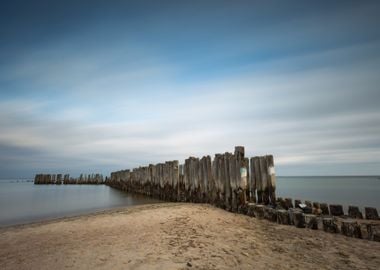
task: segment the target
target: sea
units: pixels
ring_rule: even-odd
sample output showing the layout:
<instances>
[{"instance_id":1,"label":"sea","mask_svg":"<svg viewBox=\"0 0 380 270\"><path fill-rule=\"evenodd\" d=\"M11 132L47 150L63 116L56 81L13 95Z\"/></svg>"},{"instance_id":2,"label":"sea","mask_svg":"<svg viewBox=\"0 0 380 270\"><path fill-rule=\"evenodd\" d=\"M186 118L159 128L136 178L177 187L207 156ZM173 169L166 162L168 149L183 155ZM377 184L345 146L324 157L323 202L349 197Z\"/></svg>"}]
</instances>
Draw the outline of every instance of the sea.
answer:
<instances>
[{"instance_id":1,"label":"sea","mask_svg":"<svg viewBox=\"0 0 380 270\"><path fill-rule=\"evenodd\" d=\"M162 202L157 200L139 195L134 195L114 189L104 185L34 185L32 179L14 180L0 180L0 227L28 223L56 218L67 217L110 209ZM361 207L362 212L366 206L376 207L380 212L380 178L376 176L361 176L307 177L277 177L277 188L276 193L278 197L306 200L331 204L342 204L346 210L350 204Z\"/></svg>"},{"instance_id":2,"label":"sea","mask_svg":"<svg viewBox=\"0 0 380 270\"><path fill-rule=\"evenodd\" d=\"M109 187L105 185L34 185L33 180L0 180L0 227L27 223L64 217L68 217L122 207L156 203L160 203L161 201L140 195L133 195Z\"/></svg>"},{"instance_id":3,"label":"sea","mask_svg":"<svg viewBox=\"0 0 380 270\"><path fill-rule=\"evenodd\" d=\"M334 204L341 204L347 210L349 205L359 206L363 212L365 207L376 207L380 210L380 176L296 176L298 177L290 176L288 177L277 177L276 192L276 196L279 197L306 200L323 203Z\"/></svg>"}]
</instances>

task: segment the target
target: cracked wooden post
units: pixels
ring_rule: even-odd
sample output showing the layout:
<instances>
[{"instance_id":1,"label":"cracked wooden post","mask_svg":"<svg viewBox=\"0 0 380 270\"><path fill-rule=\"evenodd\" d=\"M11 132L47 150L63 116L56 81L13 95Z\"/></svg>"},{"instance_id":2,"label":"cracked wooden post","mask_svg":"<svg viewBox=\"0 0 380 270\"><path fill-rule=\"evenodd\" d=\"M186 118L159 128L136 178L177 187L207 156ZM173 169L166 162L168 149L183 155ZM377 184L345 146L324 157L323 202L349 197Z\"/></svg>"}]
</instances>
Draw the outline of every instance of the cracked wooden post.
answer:
<instances>
[{"instance_id":1,"label":"cracked wooden post","mask_svg":"<svg viewBox=\"0 0 380 270\"><path fill-rule=\"evenodd\" d=\"M184 193L185 201L188 201L189 199L189 198L188 194L190 189L189 173L189 161L190 160L186 159L184 164L183 167L183 181Z\"/></svg>"},{"instance_id":2,"label":"cracked wooden post","mask_svg":"<svg viewBox=\"0 0 380 270\"><path fill-rule=\"evenodd\" d=\"M259 157L253 157L254 171L256 183L257 197L257 203L261 204L263 202L262 198L263 192L262 178L260 168L260 159Z\"/></svg>"},{"instance_id":3,"label":"cracked wooden post","mask_svg":"<svg viewBox=\"0 0 380 270\"><path fill-rule=\"evenodd\" d=\"M216 205L222 208L226 208L226 179L225 172L226 174L225 165L225 155L223 154L216 154L213 163L213 176L217 190L216 201Z\"/></svg>"},{"instance_id":4,"label":"cracked wooden post","mask_svg":"<svg viewBox=\"0 0 380 270\"><path fill-rule=\"evenodd\" d=\"M250 161L248 157L245 157L244 160L243 164L246 169L246 185L245 192L246 204L251 201L251 191L250 184L251 186L250 179Z\"/></svg>"},{"instance_id":5,"label":"cracked wooden post","mask_svg":"<svg viewBox=\"0 0 380 270\"><path fill-rule=\"evenodd\" d=\"M230 177L231 197L231 208L232 212L237 212L238 208L238 184L240 181L240 168L239 163L235 155L231 155L230 158L229 162L230 168L229 173L230 171Z\"/></svg>"},{"instance_id":6,"label":"cracked wooden post","mask_svg":"<svg viewBox=\"0 0 380 270\"><path fill-rule=\"evenodd\" d=\"M163 165L164 164L160 163L156 165L158 170L158 184L159 182L158 189L159 199L162 199L163 197L164 182L163 175L164 174L163 172L164 168L163 170Z\"/></svg>"},{"instance_id":7,"label":"cracked wooden post","mask_svg":"<svg viewBox=\"0 0 380 270\"><path fill-rule=\"evenodd\" d=\"M268 179L268 174L267 161L265 156L261 156L263 157L259 157L260 170L261 174L262 193L262 200L264 204L269 204L269 200Z\"/></svg>"},{"instance_id":8,"label":"cracked wooden post","mask_svg":"<svg viewBox=\"0 0 380 270\"><path fill-rule=\"evenodd\" d=\"M192 165L193 167L193 176L194 194L194 201L198 203L199 201L200 203L200 169L199 158L194 158Z\"/></svg>"},{"instance_id":9,"label":"cracked wooden post","mask_svg":"<svg viewBox=\"0 0 380 270\"><path fill-rule=\"evenodd\" d=\"M245 157L245 153L244 148L243 146L236 146L235 149L234 157L236 166L236 180L235 192L237 196L237 203L238 211L244 213L247 200L248 177L248 171L249 163Z\"/></svg>"},{"instance_id":10,"label":"cracked wooden post","mask_svg":"<svg viewBox=\"0 0 380 270\"><path fill-rule=\"evenodd\" d=\"M228 176L228 180L230 191L230 209L233 213L235 211L236 205L235 186L236 177L235 176L235 160L233 156L234 155L229 155L228 158L228 169L229 173Z\"/></svg>"},{"instance_id":11,"label":"cracked wooden post","mask_svg":"<svg viewBox=\"0 0 380 270\"><path fill-rule=\"evenodd\" d=\"M212 161L210 156L208 154L205 158L204 162L205 162L204 166L205 170L206 183L207 193L206 191L207 202L213 204L215 203L216 191L216 185L212 175Z\"/></svg>"},{"instance_id":12,"label":"cracked wooden post","mask_svg":"<svg viewBox=\"0 0 380 270\"><path fill-rule=\"evenodd\" d=\"M256 171L255 164L253 156L250 160L250 178L249 176L250 182L250 186L249 184L250 192L250 202L254 202L255 203L257 202L256 193L256 182L257 180L256 175Z\"/></svg>"},{"instance_id":13,"label":"cracked wooden post","mask_svg":"<svg viewBox=\"0 0 380 270\"><path fill-rule=\"evenodd\" d=\"M179 170L178 187L178 201L183 202L185 202L186 201L184 183L184 164L180 164L178 168Z\"/></svg>"},{"instance_id":14,"label":"cracked wooden post","mask_svg":"<svg viewBox=\"0 0 380 270\"><path fill-rule=\"evenodd\" d=\"M224 186L225 192L225 209L230 210L231 210L231 196L232 196L230 180L230 164L229 166L230 160L230 156L233 154L226 152L224 155L224 176L225 174L224 181L225 179L224 183L225 187Z\"/></svg>"},{"instance_id":15,"label":"cracked wooden post","mask_svg":"<svg viewBox=\"0 0 380 270\"><path fill-rule=\"evenodd\" d=\"M203 203L207 202L208 196L207 198L208 192L208 181L207 162L207 157L204 156L200 159L199 164L199 170L200 188L200 193L199 191L200 197L200 201Z\"/></svg>"},{"instance_id":16,"label":"cracked wooden post","mask_svg":"<svg viewBox=\"0 0 380 270\"><path fill-rule=\"evenodd\" d=\"M199 158L193 158L192 161L192 170L193 188L193 197L194 202L200 202L200 165Z\"/></svg>"},{"instance_id":17,"label":"cracked wooden post","mask_svg":"<svg viewBox=\"0 0 380 270\"><path fill-rule=\"evenodd\" d=\"M276 197L275 193L276 189L276 178L274 166L274 162L273 155L267 155L266 158L267 163L268 181L268 190L269 200L274 206L276 203Z\"/></svg>"},{"instance_id":18,"label":"cracked wooden post","mask_svg":"<svg viewBox=\"0 0 380 270\"><path fill-rule=\"evenodd\" d=\"M240 189L241 187L243 193L243 197L241 197L241 201L240 203L243 208L243 213L246 213L247 209L247 203L248 203L250 199L249 184L249 160L248 158L244 158L243 162L242 160L242 165L240 169Z\"/></svg>"},{"instance_id":19,"label":"cracked wooden post","mask_svg":"<svg viewBox=\"0 0 380 270\"><path fill-rule=\"evenodd\" d=\"M172 172L173 186L173 190L174 200L176 201L180 201L179 186L180 183L179 178L179 162L180 161L176 160L172 162Z\"/></svg>"},{"instance_id":20,"label":"cracked wooden post","mask_svg":"<svg viewBox=\"0 0 380 270\"><path fill-rule=\"evenodd\" d=\"M222 169L221 162L221 156L223 156L219 154L215 154L214 160L212 162L212 177L215 189L215 191L213 194L213 203L217 206L222 207L221 200L222 200L221 195L223 192L222 177L221 173Z\"/></svg>"},{"instance_id":21,"label":"cracked wooden post","mask_svg":"<svg viewBox=\"0 0 380 270\"><path fill-rule=\"evenodd\" d=\"M198 191L199 193L199 177L198 179L199 171L199 159L198 159L194 157L189 157L189 158L185 160L185 173L184 177L185 181L185 185L187 190L188 195L187 196L189 201L194 202L198 202L199 200Z\"/></svg>"}]
</instances>

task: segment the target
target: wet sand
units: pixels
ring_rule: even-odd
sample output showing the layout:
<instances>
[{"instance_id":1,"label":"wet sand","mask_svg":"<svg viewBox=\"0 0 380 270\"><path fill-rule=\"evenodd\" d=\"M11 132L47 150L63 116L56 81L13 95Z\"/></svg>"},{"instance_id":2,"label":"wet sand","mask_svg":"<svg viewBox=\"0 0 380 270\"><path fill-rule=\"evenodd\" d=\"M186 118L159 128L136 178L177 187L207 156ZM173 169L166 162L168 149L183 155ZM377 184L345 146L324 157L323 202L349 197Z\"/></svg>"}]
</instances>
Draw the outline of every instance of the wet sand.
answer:
<instances>
[{"instance_id":1,"label":"wet sand","mask_svg":"<svg viewBox=\"0 0 380 270\"><path fill-rule=\"evenodd\" d=\"M99 213L0 229L0 269L212 269L378 269L380 262L380 243L316 231L271 223L267 221L232 213L207 205L194 204L164 203L160 204L138 206Z\"/></svg>"}]
</instances>

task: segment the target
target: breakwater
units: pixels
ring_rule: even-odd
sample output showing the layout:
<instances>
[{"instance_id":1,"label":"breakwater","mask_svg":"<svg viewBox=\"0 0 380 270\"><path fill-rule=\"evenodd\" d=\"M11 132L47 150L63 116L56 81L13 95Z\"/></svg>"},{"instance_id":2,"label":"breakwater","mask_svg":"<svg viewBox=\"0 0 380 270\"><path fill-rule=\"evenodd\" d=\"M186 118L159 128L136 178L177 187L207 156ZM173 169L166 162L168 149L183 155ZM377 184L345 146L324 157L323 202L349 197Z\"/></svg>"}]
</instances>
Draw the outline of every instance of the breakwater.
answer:
<instances>
[{"instance_id":1,"label":"breakwater","mask_svg":"<svg viewBox=\"0 0 380 270\"><path fill-rule=\"evenodd\" d=\"M77 178L73 178L68 174L36 174L34 184L104 184L120 190L152 197L160 200L178 202L208 203L232 212L242 213L253 217L262 218L285 225L293 225L299 228L318 229L333 233L341 233L347 236L372 240L380 241L380 221L376 207L364 207L364 214L360 211L359 207L352 205L348 206L348 213L344 212L342 205L297 200L276 197L276 177L273 155L258 156L249 158L245 156L244 146L236 146L234 153L215 154L214 160L209 155L201 158L189 157L182 165L176 160L132 169L113 172L109 178L105 178L100 174L81 175Z\"/></svg>"},{"instance_id":2,"label":"breakwater","mask_svg":"<svg viewBox=\"0 0 380 270\"><path fill-rule=\"evenodd\" d=\"M105 180L102 174L82 174L78 177L76 178L70 177L70 174L39 174L35 175L34 184L54 184L58 185L65 184L96 184L94 185L100 184L104 184Z\"/></svg>"},{"instance_id":3,"label":"breakwater","mask_svg":"<svg viewBox=\"0 0 380 270\"><path fill-rule=\"evenodd\" d=\"M276 200L275 192L276 184L273 156L269 155L258 157L254 157L250 159L245 157L244 147L237 146L234 153L216 154L213 161L210 156L205 156L201 158L191 157L185 160L184 164L180 165L178 161L169 161L159 164L136 168L132 170L124 170L111 173L111 177L106 182L107 185L130 192L142 194L164 200L168 201L208 203L236 212L243 211L247 201L268 204L275 204Z\"/></svg>"},{"instance_id":4,"label":"breakwater","mask_svg":"<svg viewBox=\"0 0 380 270\"><path fill-rule=\"evenodd\" d=\"M146 195L162 200L180 202L208 203L232 212L236 212L286 225L291 225L301 228L317 229L332 233L341 233L347 236L372 240L380 241L380 223L377 208L365 207L364 216L357 206L349 206L348 215L343 212L343 206L316 202L295 200L288 198L276 198L276 177L273 156L269 155L247 158L244 152L244 147L237 146L234 153L216 154L213 161L209 155L201 158L190 157L182 164L175 160L128 170L112 172L111 177L106 180L105 184L124 191Z\"/></svg>"}]
</instances>

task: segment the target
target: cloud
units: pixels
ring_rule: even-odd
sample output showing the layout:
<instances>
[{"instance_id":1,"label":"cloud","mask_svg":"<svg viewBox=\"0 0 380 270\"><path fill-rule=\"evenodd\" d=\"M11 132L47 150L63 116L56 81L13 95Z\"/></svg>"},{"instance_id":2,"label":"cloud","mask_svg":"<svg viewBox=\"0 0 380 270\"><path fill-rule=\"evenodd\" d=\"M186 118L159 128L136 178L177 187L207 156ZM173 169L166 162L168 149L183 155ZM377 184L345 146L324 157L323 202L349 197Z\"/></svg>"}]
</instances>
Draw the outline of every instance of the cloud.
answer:
<instances>
[{"instance_id":1,"label":"cloud","mask_svg":"<svg viewBox=\"0 0 380 270\"><path fill-rule=\"evenodd\" d=\"M173 159L182 161L190 155L199 156L233 150L234 145L245 145L249 156L274 153L279 174L291 174L350 173L363 172L366 167L369 175L379 173L380 130L380 112L377 104L380 97L378 89L380 61L378 54L380 45L376 30L366 27L373 24L375 9L365 5L357 7L350 6L343 8L334 6L327 12L314 11L301 6L306 11L292 19L291 12L273 20L261 19L259 10L253 11L239 7L231 11L224 6L215 10L210 21L207 15L210 10L181 9L175 16L180 17L177 25L163 15L170 11L153 12L144 25L136 17L127 23L122 17L88 22L75 31L69 31L60 37L26 47L24 53L0 54L4 64L0 64L0 97L0 158L0 175L31 175L40 171L68 170L74 174L93 170L105 172ZM368 16L358 17L350 18L359 11ZM141 31L130 30L137 25L141 26ZM272 8L265 13L277 13ZM224 20L226 15L232 16L231 20ZM193 26L186 31L185 26Z\"/></svg>"},{"instance_id":2,"label":"cloud","mask_svg":"<svg viewBox=\"0 0 380 270\"><path fill-rule=\"evenodd\" d=\"M182 161L188 156L193 155L197 156L232 150L234 145L244 144L249 155L274 153L280 172L282 167L312 164L345 164L359 162L380 162L378 153L380 144L378 139L380 114L372 102L351 102L345 95L352 95L355 101L361 96L376 95L374 86L369 84L357 93L357 85L367 81L376 82L376 73L361 66L356 68L342 69L319 69L282 73L268 73L264 76L254 73L218 80L181 86L169 85L168 89L175 88L176 92L163 98L158 95L149 95L118 91L120 101L107 102L108 95L95 90L98 99L106 101L102 107L80 106L81 101L70 107L62 107L51 114L46 114L50 107L49 103L36 103L25 101L3 102L0 107L1 125L4 131L0 136L0 140L3 144L34 149L40 151L53 162L48 162L40 157L38 168L59 168L59 163L64 163L66 167L79 169L78 160L82 167L98 167L107 172L112 168L126 168L171 159L178 159ZM94 121L92 115L105 114L101 121ZM111 83L115 82L111 76Z\"/></svg>"}]
</instances>

